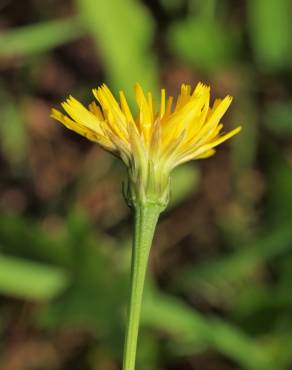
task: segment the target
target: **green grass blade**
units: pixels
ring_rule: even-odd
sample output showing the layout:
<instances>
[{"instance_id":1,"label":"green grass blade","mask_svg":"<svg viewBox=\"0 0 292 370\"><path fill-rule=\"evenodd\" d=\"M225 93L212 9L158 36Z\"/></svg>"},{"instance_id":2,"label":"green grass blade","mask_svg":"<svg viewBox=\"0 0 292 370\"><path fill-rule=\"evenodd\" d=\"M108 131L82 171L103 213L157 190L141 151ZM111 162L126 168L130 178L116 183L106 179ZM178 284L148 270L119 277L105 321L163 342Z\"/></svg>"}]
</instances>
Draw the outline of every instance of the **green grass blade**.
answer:
<instances>
[{"instance_id":1,"label":"green grass blade","mask_svg":"<svg viewBox=\"0 0 292 370\"><path fill-rule=\"evenodd\" d=\"M81 26L79 20L76 18L64 19L56 20L29 25L10 30L3 31L0 35L0 57L6 57L26 55L26 56L46 52L65 43L78 38L84 34L84 30Z\"/></svg>"},{"instance_id":2,"label":"green grass blade","mask_svg":"<svg viewBox=\"0 0 292 370\"><path fill-rule=\"evenodd\" d=\"M247 247L243 246L234 253L228 256L223 257L214 261L208 261L202 264L196 266L192 266L180 274L180 283L187 287L193 286L202 287L206 287L206 283L216 286L220 286L221 283L225 284L227 282L237 282L250 275L261 264L274 257L286 252L292 248L292 231L290 225L282 225L264 237L257 240L252 243Z\"/></svg>"},{"instance_id":3,"label":"green grass blade","mask_svg":"<svg viewBox=\"0 0 292 370\"><path fill-rule=\"evenodd\" d=\"M78 0L77 6L86 26L94 38L96 43L97 49L101 51L106 71L110 84L120 89L125 89L128 93L132 93L132 87L135 82L141 82L146 89L157 90L157 71L154 56L150 53L150 49L154 31L154 24L152 19L143 6L138 2L126 0L122 1L116 0L99 1L93 0Z\"/></svg>"},{"instance_id":4,"label":"green grass blade","mask_svg":"<svg viewBox=\"0 0 292 370\"><path fill-rule=\"evenodd\" d=\"M292 33L291 20L291 14L292 8L290 0L248 0L248 15L250 38L251 42L258 65L261 69L276 70L290 65L292 59L287 56L291 55L291 37Z\"/></svg>"},{"instance_id":5,"label":"green grass blade","mask_svg":"<svg viewBox=\"0 0 292 370\"><path fill-rule=\"evenodd\" d=\"M213 317L205 317L201 314L176 298L156 293L145 297L143 313L142 317L144 323L150 325L167 332L173 336L178 353L183 353L185 346L188 353L195 353L203 347L214 349L234 360L245 369L254 370L270 370L274 369L270 355L251 338L246 335L241 329L226 322L221 319Z\"/></svg>"},{"instance_id":6,"label":"green grass blade","mask_svg":"<svg viewBox=\"0 0 292 370\"><path fill-rule=\"evenodd\" d=\"M8 295L33 300L47 300L53 298L65 288L68 282L68 277L64 271L58 268L18 258L0 255L0 293Z\"/></svg>"}]
</instances>

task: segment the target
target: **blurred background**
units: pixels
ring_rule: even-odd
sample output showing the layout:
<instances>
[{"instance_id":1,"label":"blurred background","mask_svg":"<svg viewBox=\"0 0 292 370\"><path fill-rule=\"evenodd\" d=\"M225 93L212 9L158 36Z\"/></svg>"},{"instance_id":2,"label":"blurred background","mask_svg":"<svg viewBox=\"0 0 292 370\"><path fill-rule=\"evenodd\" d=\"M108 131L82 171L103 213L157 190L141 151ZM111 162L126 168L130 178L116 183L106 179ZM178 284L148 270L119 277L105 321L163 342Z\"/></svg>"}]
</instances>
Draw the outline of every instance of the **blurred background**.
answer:
<instances>
[{"instance_id":1,"label":"blurred background","mask_svg":"<svg viewBox=\"0 0 292 370\"><path fill-rule=\"evenodd\" d=\"M1 145L0 222L0 364L2 370L117 370L121 368L126 306L129 279L132 218L120 192L126 176L123 164L97 146L59 125L49 117L51 107L55 107L70 94L87 104L92 100L91 89L105 81L115 93L124 88L133 104L132 85L139 80L145 88L157 92L162 85L171 94L177 95L181 83L187 82L195 85L199 80L211 85L213 98L230 94L236 97L224 121L228 129L241 124L244 130L234 139L220 147L215 157L181 166L173 175L171 204L161 219L153 246L145 295L137 364L138 370L292 370L292 226L292 100L291 96L292 76L292 5L290 0L151 0L62 0L0 0L0 141Z\"/></svg>"}]
</instances>

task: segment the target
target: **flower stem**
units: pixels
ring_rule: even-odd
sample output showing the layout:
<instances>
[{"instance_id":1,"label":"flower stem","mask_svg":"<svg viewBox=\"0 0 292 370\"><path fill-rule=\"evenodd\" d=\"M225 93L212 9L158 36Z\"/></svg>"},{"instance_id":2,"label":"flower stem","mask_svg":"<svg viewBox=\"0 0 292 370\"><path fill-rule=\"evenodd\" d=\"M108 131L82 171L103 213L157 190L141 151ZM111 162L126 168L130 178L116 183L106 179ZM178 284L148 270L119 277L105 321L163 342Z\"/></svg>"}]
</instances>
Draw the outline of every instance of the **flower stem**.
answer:
<instances>
[{"instance_id":1,"label":"flower stem","mask_svg":"<svg viewBox=\"0 0 292 370\"><path fill-rule=\"evenodd\" d=\"M128 311L128 319L127 326L124 349L123 370L134 370L135 366L136 352L140 317L143 292L146 271L149 254L155 229L162 208L158 205L153 204L137 205L135 211L135 224L133 245L132 252L131 283L131 290Z\"/></svg>"}]
</instances>

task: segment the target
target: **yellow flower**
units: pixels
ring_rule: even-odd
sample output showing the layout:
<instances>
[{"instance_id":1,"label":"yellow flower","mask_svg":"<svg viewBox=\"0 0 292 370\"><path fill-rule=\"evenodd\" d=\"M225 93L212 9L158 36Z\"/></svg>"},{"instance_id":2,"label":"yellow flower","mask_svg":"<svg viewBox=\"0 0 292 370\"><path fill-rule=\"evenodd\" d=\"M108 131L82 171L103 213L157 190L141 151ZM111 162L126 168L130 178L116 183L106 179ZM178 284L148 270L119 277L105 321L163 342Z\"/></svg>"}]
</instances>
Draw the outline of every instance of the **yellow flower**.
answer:
<instances>
[{"instance_id":1,"label":"yellow flower","mask_svg":"<svg viewBox=\"0 0 292 370\"><path fill-rule=\"evenodd\" d=\"M105 149L119 156L124 162L128 168L129 176L128 198L132 204L155 203L166 205L168 198L170 173L178 165L191 160L209 157L215 153L214 148L239 132L242 127L238 127L227 133L222 133L223 126L220 121L231 103L232 99L229 95L222 99L216 99L214 103L210 108L210 88L199 82L192 93L190 85L182 84L180 93L174 106L172 96L166 97L165 89L161 90L160 108L156 108L151 92L146 95L139 84L135 84L135 96L139 111L137 117L133 117L124 93L120 90L118 103L106 85L93 89L93 93L98 103L92 102L87 108L71 96L61 105L68 115L64 115L56 109L52 109L52 117L60 122L70 129L101 145Z\"/></svg>"}]
</instances>

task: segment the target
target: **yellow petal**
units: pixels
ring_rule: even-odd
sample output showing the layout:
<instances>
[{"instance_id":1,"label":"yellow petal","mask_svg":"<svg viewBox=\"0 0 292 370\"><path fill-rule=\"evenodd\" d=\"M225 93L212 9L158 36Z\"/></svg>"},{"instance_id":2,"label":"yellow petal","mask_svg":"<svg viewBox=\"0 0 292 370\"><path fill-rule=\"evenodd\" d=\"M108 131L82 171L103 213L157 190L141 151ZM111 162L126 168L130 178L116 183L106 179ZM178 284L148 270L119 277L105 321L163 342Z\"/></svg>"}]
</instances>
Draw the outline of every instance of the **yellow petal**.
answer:
<instances>
[{"instance_id":1,"label":"yellow petal","mask_svg":"<svg viewBox=\"0 0 292 370\"><path fill-rule=\"evenodd\" d=\"M160 118L162 118L164 116L165 112L165 103L166 93L165 89L161 89L161 93L160 108Z\"/></svg>"},{"instance_id":2,"label":"yellow petal","mask_svg":"<svg viewBox=\"0 0 292 370\"><path fill-rule=\"evenodd\" d=\"M91 102L88 107L89 107L90 112L91 112L99 119L97 120L103 121L104 119L104 117L100 108L93 100L92 104Z\"/></svg>"},{"instance_id":3,"label":"yellow petal","mask_svg":"<svg viewBox=\"0 0 292 370\"><path fill-rule=\"evenodd\" d=\"M172 109L172 104L174 99L173 96L169 96L167 100L166 109L164 116L166 118L168 118L170 116Z\"/></svg>"},{"instance_id":4,"label":"yellow petal","mask_svg":"<svg viewBox=\"0 0 292 370\"><path fill-rule=\"evenodd\" d=\"M99 124L99 119L92 113L87 109L77 100L74 97L70 96L66 101L61 104L65 111L70 115L73 120L99 134L102 134Z\"/></svg>"},{"instance_id":5,"label":"yellow petal","mask_svg":"<svg viewBox=\"0 0 292 370\"><path fill-rule=\"evenodd\" d=\"M192 158L199 158L202 153L215 147L232 137L241 131L242 127L240 126L239 126L228 133L223 135L211 142L203 145L199 147L199 149L194 153L194 157Z\"/></svg>"},{"instance_id":6,"label":"yellow petal","mask_svg":"<svg viewBox=\"0 0 292 370\"><path fill-rule=\"evenodd\" d=\"M97 89L93 89L93 93L94 95L101 105L108 124L116 135L123 140L127 140L128 135L127 130L127 122L125 116L121 110L119 105L115 99L106 85L104 85Z\"/></svg>"},{"instance_id":7,"label":"yellow petal","mask_svg":"<svg viewBox=\"0 0 292 370\"><path fill-rule=\"evenodd\" d=\"M149 142L150 136L150 132L153 119L152 118L151 109L143 91L142 87L138 84L136 84L135 87L135 95L137 104L139 108L140 113L139 116L138 126L146 141Z\"/></svg>"},{"instance_id":8,"label":"yellow petal","mask_svg":"<svg viewBox=\"0 0 292 370\"><path fill-rule=\"evenodd\" d=\"M134 120L131 112L126 99L125 95L123 91L121 91L119 92L120 96L120 102L121 108L126 118L127 122L134 122Z\"/></svg>"},{"instance_id":9,"label":"yellow petal","mask_svg":"<svg viewBox=\"0 0 292 370\"><path fill-rule=\"evenodd\" d=\"M69 129L74 131L90 140L98 143L108 150L110 151L114 151L115 149L114 147L108 139L102 135L98 134L94 131L89 128L78 123L74 121L67 116L63 114L59 111L55 109L51 109L51 117L55 119L59 122L61 123Z\"/></svg>"},{"instance_id":10,"label":"yellow petal","mask_svg":"<svg viewBox=\"0 0 292 370\"><path fill-rule=\"evenodd\" d=\"M195 158L198 159L204 159L208 158L212 156L216 153L216 150L215 149L211 149L209 150L208 150Z\"/></svg>"}]
</instances>

